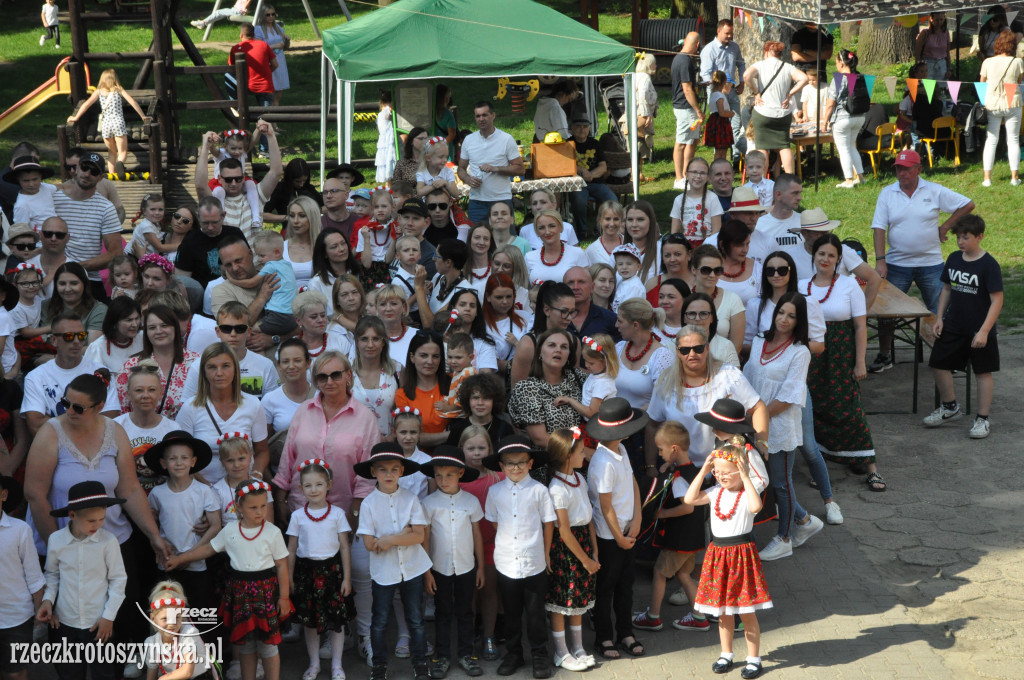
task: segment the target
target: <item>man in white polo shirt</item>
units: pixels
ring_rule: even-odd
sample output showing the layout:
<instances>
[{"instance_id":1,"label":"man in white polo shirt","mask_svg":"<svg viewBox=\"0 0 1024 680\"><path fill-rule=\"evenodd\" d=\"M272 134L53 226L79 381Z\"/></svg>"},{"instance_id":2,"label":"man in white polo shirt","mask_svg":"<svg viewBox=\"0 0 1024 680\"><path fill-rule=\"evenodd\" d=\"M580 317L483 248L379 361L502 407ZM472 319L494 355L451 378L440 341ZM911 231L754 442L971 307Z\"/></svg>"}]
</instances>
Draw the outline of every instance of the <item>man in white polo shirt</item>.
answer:
<instances>
[{"instance_id":1,"label":"man in white polo shirt","mask_svg":"<svg viewBox=\"0 0 1024 680\"><path fill-rule=\"evenodd\" d=\"M926 306L934 315L937 311L942 285L940 278L944 263L940 243L946 240L948 232L959 219L973 211L975 205L970 199L939 185L920 179L921 161L919 154L912 150L901 151L894 164L898 182L882 189L878 197L872 224L877 273L906 294L912 283L916 283ZM881 372L893 366L892 351L893 325L879 323L879 353L868 372ZM939 212L949 213L949 218L939 225Z\"/></svg>"},{"instance_id":2,"label":"man in white polo shirt","mask_svg":"<svg viewBox=\"0 0 1024 680\"><path fill-rule=\"evenodd\" d=\"M503 201L512 206L511 178L524 174L524 162L518 151L518 146L512 136L494 126L495 113L492 104L484 99L474 105L474 117L479 130L467 136L462 145L458 170L459 179L470 186L467 214L473 224L486 222L491 204Z\"/></svg>"}]
</instances>

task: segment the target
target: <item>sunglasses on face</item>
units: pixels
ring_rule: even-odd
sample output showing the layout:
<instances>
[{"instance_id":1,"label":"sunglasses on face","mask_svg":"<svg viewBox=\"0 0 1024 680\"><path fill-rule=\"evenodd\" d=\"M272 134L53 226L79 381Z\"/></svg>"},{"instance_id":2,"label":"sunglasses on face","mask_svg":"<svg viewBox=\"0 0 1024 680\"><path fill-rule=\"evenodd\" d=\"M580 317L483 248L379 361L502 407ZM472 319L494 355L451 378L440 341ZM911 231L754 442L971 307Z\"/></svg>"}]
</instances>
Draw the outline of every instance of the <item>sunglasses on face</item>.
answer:
<instances>
[{"instance_id":1,"label":"sunglasses on face","mask_svg":"<svg viewBox=\"0 0 1024 680\"><path fill-rule=\"evenodd\" d=\"M20 251L29 251L35 248L35 243L15 243L10 246Z\"/></svg>"},{"instance_id":2,"label":"sunglasses on face","mask_svg":"<svg viewBox=\"0 0 1024 680\"><path fill-rule=\"evenodd\" d=\"M99 176L103 174L103 170L100 169L94 166L87 167L83 165L79 165L79 169L93 176Z\"/></svg>"},{"instance_id":3,"label":"sunglasses on face","mask_svg":"<svg viewBox=\"0 0 1024 680\"><path fill-rule=\"evenodd\" d=\"M239 183L244 181L244 176L227 176L221 175L220 180L223 182L231 184L232 183Z\"/></svg>"},{"instance_id":4,"label":"sunglasses on face","mask_svg":"<svg viewBox=\"0 0 1024 680\"><path fill-rule=\"evenodd\" d=\"M700 274L705 276L709 276L713 274L716 276L721 276L724 271L724 267L720 266L713 268L709 266L701 266L698 270Z\"/></svg>"},{"instance_id":5,"label":"sunglasses on face","mask_svg":"<svg viewBox=\"0 0 1024 680\"><path fill-rule=\"evenodd\" d=\"M706 344L699 344L701 345L689 346L681 346L677 347L677 350L681 356L685 357L689 355L691 351L699 355L704 354L706 348Z\"/></svg>"},{"instance_id":6,"label":"sunglasses on face","mask_svg":"<svg viewBox=\"0 0 1024 680\"><path fill-rule=\"evenodd\" d=\"M44 238L60 240L64 240L68 236L67 232L60 232L44 230L41 233Z\"/></svg>"},{"instance_id":7,"label":"sunglasses on face","mask_svg":"<svg viewBox=\"0 0 1024 680\"><path fill-rule=\"evenodd\" d=\"M181 213L175 212L172 216L174 220L178 220L185 225L189 225L192 223L192 219L188 217L184 217Z\"/></svg>"},{"instance_id":8,"label":"sunglasses on face","mask_svg":"<svg viewBox=\"0 0 1024 680\"><path fill-rule=\"evenodd\" d=\"M88 332L83 330L78 332L73 332L55 333L54 335L62 339L66 342L71 342L76 339L83 342L88 338Z\"/></svg>"},{"instance_id":9,"label":"sunglasses on face","mask_svg":"<svg viewBox=\"0 0 1024 680\"><path fill-rule=\"evenodd\" d=\"M427 203L425 207L429 210L448 210L449 206L449 203Z\"/></svg>"},{"instance_id":10,"label":"sunglasses on face","mask_svg":"<svg viewBox=\"0 0 1024 680\"><path fill-rule=\"evenodd\" d=\"M781 276L787 276L790 272L790 267L787 265L777 267L765 267L765 272L768 277Z\"/></svg>"},{"instance_id":11,"label":"sunglasses on face","mask_svg":"<svg viewBox=\"0 0 1024 680\"><path fill-rule=\"evenodd\" d=\"M77 164L65 164L64 167L67 172L71 173L75 172L78 166Z\"/></svg>"},{"instance_id":12,"label":"sunglasses on face","mask_svg":"<svg viewBox=\"0 0 1024 680\"><path fill-rule=\"evenodd\" d=\"M229 335L233 333L241 335L247 333L250 327L248 324L220 324L217 328L222 334Z\"/></svg>"},{"instance_id":13,"label":"sunglasses on face","mask_svg":"<svg viewBox=\"0 0 1024 680\"><path fill-rule=\"evenodd\" d=\"M92 405L85 406L78 404L74 404L65 397L60 398L60 404L64 407L65 411L72 411L81 416L87 409L92 408Z\"/></svg>"},{"instance_id":14,"label":"sunglasses on face","mask_svg":"<svg viewBox=\"0 0 1024 680\"><path fill-rule=\"evenodd\" d=\"M145 365L137 365L129 368L129 372L133 374L138 373L149 373L156 374L159 370L157 366Z\"/></svg>"},{"instance_id":15,"label":"sunglasses on face","mask_svg":"<svg viewBox=\"0 0 1024 680\"><path fill-rule=\"evenodd\" d=\"M707 320L711 315L711 311L687 311L684 315L685 318L690 321L701 320Z\"/></svg>"},{"instance_id":16,"label":"sunglasses on face","mask_svg":"<svg viewBox=\"0 0 1024 680\"><path fill-rule=\"evenodd\" d=\"M329 380L333 382L341 382L342 379L347 371L347 370L334 371L330 373L318 373L314 376L316 383L324 384L328 382Z\"/></svg>"}]
</instances>

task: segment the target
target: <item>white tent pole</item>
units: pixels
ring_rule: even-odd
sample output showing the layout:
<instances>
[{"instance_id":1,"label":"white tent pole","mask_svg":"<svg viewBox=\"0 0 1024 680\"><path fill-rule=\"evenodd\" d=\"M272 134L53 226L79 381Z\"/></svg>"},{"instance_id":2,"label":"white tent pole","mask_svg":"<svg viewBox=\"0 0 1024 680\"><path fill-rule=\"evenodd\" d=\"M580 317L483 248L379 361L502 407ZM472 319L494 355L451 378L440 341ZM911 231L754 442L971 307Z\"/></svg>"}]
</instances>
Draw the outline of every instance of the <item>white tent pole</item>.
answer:
<instances>
[{"instance_id":1,"label":"white tent pole","mask_svg":"<svg viewBox=\"0 0 1024 680\"><path fill-rule=\"evenodd\" d=\"M638 135L637 120L635 113L636 101L632 72L627 72L623 76L626 99L625 107L628 130L628 137L634 200L638 200L639 194ZM617 124L616 120L613 124Z\"/></svg>"},{"instance_id":2,"label":"white tent pole","mask_svg":"<svg viewBox=\"0 0 1024 680\"><path fill-rule=\"evenodd\" d=\"M326 137L328 119L329 115L331 79L333 78L333 73L328 78L328 58L326 54L322 52L321 67L321 101L320 124L320 185L323 186L325 175Z\"/></svg>"},{"instance_id":3,"label":"white tent pole","mask_svg":"<svg viewBox=\"0 0 1024 680\"><path fill-rule=\"evenodd\" d=\"M344 83L345 91L345 104L344 119L345 139L344 162L348 163L352 163L352 149L354 102L355 83L347 81Z\"/></svg>"},{"instance_id":4,"label":"white tent pole","mask_svg":"<svg viewBox=\"0 0 1024 680\"><path fill-rule=\"evenodd\" d=\"M343 98L344 82L339 78L336 83L338 88L336 94L336 109L337 113L336 124L336 161L342 162L342 148L343 140L342 117L344 115L343 108Z\"/></svg>"}]
</instances>

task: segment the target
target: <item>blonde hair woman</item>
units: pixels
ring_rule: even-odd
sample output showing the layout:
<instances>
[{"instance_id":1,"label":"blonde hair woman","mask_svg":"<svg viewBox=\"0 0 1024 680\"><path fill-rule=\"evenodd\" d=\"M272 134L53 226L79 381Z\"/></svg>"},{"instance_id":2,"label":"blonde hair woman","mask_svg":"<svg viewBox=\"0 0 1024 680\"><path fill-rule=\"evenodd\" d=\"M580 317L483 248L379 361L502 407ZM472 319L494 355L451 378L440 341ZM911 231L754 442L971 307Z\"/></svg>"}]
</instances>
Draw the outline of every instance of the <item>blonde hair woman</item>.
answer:
<instances>
[{"instance_id":1,"label":"blonde hair woman","mask_svg":"<svg viewBox=\"0 0 1024 680\"><path fill-rule=\"evenodd\" d=\"M144 122L147 118L139 105L123 87L119 82L116 72L112 69L106 69L102 74L95 90L74 115L68 117L67 122L74 124L99 99L102 113L101 134L109 153L107 164L107 173L116 173L123 178L126 173L124 165L127 155L127 130L123 112L122 97L132 107Z\"/></svg>"},{"instance_id":2,"label":"blonde hair woman","mask_svg":"<svg viewBox=\"0 0 1024 680\"><path fill-rule=\"evenodd\" d=\"M288 203L286 237L282 257L293 265L298 286L308 286L313 274L313 246L320 233L321 223L319 206L314 199L307 196L299 196Z\"/></svg>"}]
</instances>

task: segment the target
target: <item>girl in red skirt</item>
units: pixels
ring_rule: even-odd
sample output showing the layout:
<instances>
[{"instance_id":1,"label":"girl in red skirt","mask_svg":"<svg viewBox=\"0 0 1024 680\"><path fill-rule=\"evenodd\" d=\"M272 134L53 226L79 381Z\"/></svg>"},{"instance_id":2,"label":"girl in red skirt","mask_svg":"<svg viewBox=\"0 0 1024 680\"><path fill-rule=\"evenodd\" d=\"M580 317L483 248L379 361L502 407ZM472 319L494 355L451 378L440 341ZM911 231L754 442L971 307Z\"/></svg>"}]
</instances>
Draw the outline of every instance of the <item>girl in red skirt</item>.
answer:
<instances>
[{"instance_id":1,"label":"girl in red skirt","mask_svg":"<svg viewBox=\"0 0 1024 680\"><path fill-rule=\"evenodd\" d=\"M242 680L256 680L257 654L262 660L266 680L280 680L280 662L277 646L281 641L280 622L292 612L289 574L287 564L288 551L281 532L274 524L266 522L270 484L249 478L236 486L236 512L240 521L227 524L210 542L168 559L165 566L168 571L186 563L211 557L219 552L226 552L230 561L230 569L219 612L240 663Z\"/></svg>"},{"instance_id":2,"label":"girl in red skirt","mask_svg":"<svg viewBox=\"0 0 1024 680\"><path fill-rule=\"evenodd\" d=\"M710 518L712 541L705 554L694 610L719 617L719 631L722 653L711 669L716 673L725 673L733 667L734 615L738 614L743 622L748 654L741 676L746 679L757 678L763 669L759 655L760 631L755 611L772 607L756 546L751 539L754 517L762 508L761 492L765 482L757 475L754 482L748 473L749 463L745 448L728 445L712 452L691 484L685 496L685 502L692 505L710 504L713 511ZM719 483L705 491L701 491L701 484L710 471Z\"/></svg>"},{"instance_id":3,"label":"girl in red skirt","mask_svg":"<svg viewBox=\"0 0 1024 680\"><path fill-rule=\"evenodd\" d=\"M726 158L727 153L734 143L734 137L731 125L731 120L737 113L731 111L727 96L733 86L727 82L727 77L724 72L717 70L712 73L711 82L711 94L707 104L710 112L704 131L704 145L715 149L714 159Z\"/></svg>"}]
</instances>

